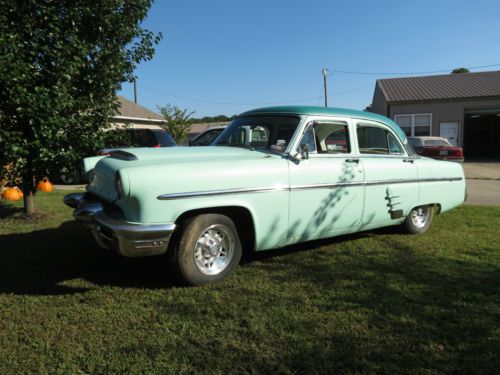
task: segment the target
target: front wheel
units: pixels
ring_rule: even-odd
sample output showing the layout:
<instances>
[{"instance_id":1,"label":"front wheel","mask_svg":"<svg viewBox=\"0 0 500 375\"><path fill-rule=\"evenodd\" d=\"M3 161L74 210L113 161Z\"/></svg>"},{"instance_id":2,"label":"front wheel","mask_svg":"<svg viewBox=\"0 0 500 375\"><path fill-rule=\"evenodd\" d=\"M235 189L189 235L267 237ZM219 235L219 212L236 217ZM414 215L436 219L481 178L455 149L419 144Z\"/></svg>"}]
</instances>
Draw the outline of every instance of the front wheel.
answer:
<instances>
[{"instance_id":1,"label":"front wheel","mask_svg":"<svg viewBox=\"0 0 500 375\"><path fill-rule=\"evenodd\" d=\"M230 274L238 264L241 258L242 250L237 230L233 222L229 217L219 214L202 214L189 219L181 226L180 238L170 255L172 268L184 283L195 286L201 285L221 280Z\"/></svg>"},{"instance_id":2,"label":"front wheel","mask_svg":"<svg viewBox=\"0 0 500 375\"><path fill-rule=\"evenodd\" d=\"M434 215L434 206L428 205L413 208L408 215L404 221L403 225L408 233L415 234L422 234L428 230L432 222Z\"/></svg>"}]
</instances>

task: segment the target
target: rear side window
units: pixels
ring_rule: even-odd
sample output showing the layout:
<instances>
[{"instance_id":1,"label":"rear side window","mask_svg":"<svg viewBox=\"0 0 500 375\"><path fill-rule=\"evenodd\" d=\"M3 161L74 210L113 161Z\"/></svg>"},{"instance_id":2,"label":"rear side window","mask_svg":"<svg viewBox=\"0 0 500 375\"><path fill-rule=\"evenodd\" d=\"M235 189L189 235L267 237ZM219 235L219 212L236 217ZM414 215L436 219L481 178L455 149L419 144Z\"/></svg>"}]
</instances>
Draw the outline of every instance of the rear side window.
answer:
<instances>
[{"instance_id":1,"label":"rear side window","mask_svg":"<svg viewBox=\"0 0 500 375\"><path fill-rule=\"evenodd\" d=\"M367 125L358 125L357 129L357 133L359 150L361 154L390 155L388 154L397 155L404 154L403 148L394 136L388 131L380 127Z\"/></svg>"}]
</instances>

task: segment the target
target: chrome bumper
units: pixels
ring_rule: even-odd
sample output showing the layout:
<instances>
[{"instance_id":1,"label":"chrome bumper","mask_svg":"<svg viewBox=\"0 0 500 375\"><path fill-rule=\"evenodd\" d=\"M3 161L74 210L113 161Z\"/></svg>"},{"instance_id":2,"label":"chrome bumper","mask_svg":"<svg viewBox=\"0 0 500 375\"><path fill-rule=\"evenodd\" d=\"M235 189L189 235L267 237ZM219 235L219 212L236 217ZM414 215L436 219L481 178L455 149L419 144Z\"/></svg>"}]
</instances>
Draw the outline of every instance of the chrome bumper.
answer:
<instances>
[{"instance_id":1,"label":"chrome bumper","mask_svg":"<svg viewBox=\"0 0 500 375\"><path fill-rule=\"evenodd\" d=\"M104 211L103 203L87 193L75 193L64 196L64 203L70 207L75 208L74 217L85 225L92 233L95 239L100 246L107 249L112 249L127 257L137 257L159 255L164 254L167 250L171 235L175 228L175 224L163 224L145 225L130 223L118 218L113 217Z\"/></svg>"}]
</instances>

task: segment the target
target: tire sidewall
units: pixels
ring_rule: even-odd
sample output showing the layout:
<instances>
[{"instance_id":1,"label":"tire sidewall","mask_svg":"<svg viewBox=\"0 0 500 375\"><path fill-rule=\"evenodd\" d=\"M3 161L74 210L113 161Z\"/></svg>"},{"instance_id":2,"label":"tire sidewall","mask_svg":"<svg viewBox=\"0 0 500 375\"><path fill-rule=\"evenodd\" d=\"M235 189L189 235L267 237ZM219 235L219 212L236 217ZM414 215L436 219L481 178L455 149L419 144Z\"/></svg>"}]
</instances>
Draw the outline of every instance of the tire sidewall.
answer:
<instances>
[{"instance_id":1,"label":"tire sidewall","mask_svg":"<svg viewBox=\"0 0 500 375\"><path fill-rule=\"evenodd\" d=\"M426 206L427 207L429 211L429 216L426 223L423 227L417 227L412 221L411 216L411 212L418 207L412 208L409 213L404 222L404 225L407 231L412 234L420 234L424 233L428 230L432 223L434 216L434 206L430 205ZM419 207L423 207L425 206L421 206Z\"/></svg>"},{"instance_id":2,"label":"tire sidewall","mask_svg":"<svg viewBox=\"0 0 500 375\"><path fill-rule=\"evenodd\" d=\"M178 269L178 273L182 280L189 285L197 286L218 281L223 279L230 274L239 263L242 253L242 248L236 227L233 221L227 216L220 214L202 214L189 219L184 223L178 245L174 263ZM214 224L220 224L226 226L232 233L234 237L234 254L228 266L221 272L215 275L208 275L201 272L195 264L194 251L197 240L205 229Z\"/></svg>"}]
</instances>

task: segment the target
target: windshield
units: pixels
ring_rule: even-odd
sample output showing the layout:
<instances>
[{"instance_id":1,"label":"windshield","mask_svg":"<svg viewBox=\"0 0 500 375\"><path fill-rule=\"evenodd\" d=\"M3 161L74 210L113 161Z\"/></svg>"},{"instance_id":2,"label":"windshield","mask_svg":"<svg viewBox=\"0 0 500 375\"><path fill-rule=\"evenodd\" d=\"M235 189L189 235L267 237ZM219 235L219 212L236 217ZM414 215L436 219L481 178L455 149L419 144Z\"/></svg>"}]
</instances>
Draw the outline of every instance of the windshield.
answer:
<instances>
[{"instance_id":1,"label":"windshield","mask_svg":"<svg viewBox=\"0 0 500 375\"><path fill-rule=\"evenodd\" d=\"M430 140L424 140L425 146L451 146L451 145L447 140L443 139L432 139Z\"/></svg>"},{"instance_id":2,"label":"windshield","mask_svg":"<svg viewBox=\"0 0 500 375\"><path fill-rule=\"evenodd\" d=\"M232 121L228 128L214 141L213 146L230 146L239 147L277 152L284 152L289 144L296 129L300 121L299 117L276 115L256 115L254 116L241 117Z\"/></svg>"}]
</instances>

